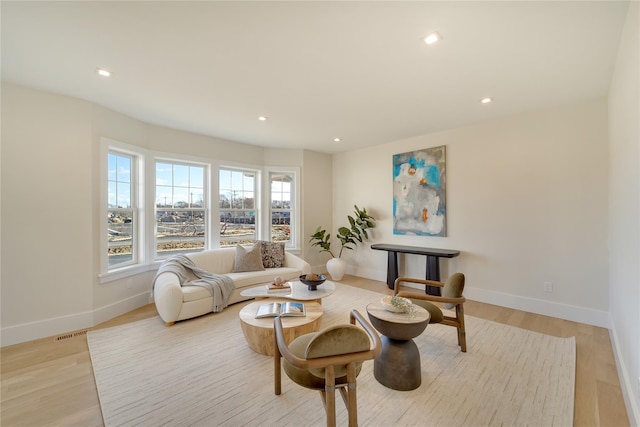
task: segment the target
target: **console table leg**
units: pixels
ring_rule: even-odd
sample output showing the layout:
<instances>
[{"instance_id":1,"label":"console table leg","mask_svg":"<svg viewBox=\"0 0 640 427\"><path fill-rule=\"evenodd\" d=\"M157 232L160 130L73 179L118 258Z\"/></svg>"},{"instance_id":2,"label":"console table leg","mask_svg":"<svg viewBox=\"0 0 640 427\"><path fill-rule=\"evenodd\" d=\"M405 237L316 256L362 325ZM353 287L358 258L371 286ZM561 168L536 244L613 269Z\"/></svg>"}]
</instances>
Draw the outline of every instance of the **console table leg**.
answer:
<instances>
[{"instance_id":1,"label":"console table leg","mask_svg":"<svg viewBox=\"0 0 640 427\"><path fill-rule=\"evenodd\" d=\"M439 257L431 256L426 256L426 280L440 281ZM441 296L441 288L436 286L427 286L425 289L426 294Z\"/></svg>"},{"instance_id":2,"label":"console table leg","mask_svg":"<svg viewBox=\"0 0 640 427\"><path fill-rule=\"evenodd\" d=\"M397 279L398 275L398 266L397 253L389 250L388 255L387 278L387 284L389 289L394 289L395 280Z\"/></svg>"}]
</instances>

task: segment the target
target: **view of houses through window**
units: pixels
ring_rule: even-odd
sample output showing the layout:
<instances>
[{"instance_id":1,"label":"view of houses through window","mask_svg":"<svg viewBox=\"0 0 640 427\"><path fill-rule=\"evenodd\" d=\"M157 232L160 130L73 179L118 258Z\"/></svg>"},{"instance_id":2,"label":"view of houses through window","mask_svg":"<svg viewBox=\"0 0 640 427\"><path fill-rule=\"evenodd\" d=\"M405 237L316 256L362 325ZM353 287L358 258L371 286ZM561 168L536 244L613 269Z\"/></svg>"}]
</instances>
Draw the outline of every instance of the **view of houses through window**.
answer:
<instances>
[{"instance_id":1,"label":"view of houses through window","mask_svg":"<svg viewBox=\"0 0 640 427\"><path fill-rule=\"evenodd\" d=\"M258 170L246 168L220 167L176 159L156 159L145 165L146 155L132 151L129 147L110 146L106 152L107 158L107 255L106 272L140 264L145 264L177 254L200 251L213 246L228 247L238 244L248 245L262 239L285 243L287 248L296 248L296 223L295 190L297 175L295 171ZM142 171L150 166L155 170L151 182L145 182ZM218 175L218 187L210 188L209 168ZM217 208L209 203L208 198L217 196L219 201ZM269 194L260 194L263 190Z\"/></svg>"},{"instance_id":2,"label":"view of houses through window","mask_svg":"<svg viewBox=\"0 0 640 427\"><path fill-rule=\"evenodd\" d=\"M220 224L220 246L233 246L237 244L249 244L257 240L256 227L257 210L256 205L257 182L255 171L226 169L219 169L219 202Z\"/></svg>"},{"instance_id":3,"label":"view of houses through window","mask_svg":"<svg viewBox=\"0 0 640 427\"><path fill-rule=\"evenodd\" d=\"M292 221L293 213L292 196L294 177L292 173L275 173L270 173L271 195L271 241L290 243L293 237L292 232Z\"/></svg>"},{"instance_id":4,"label":"view of houses through window","mask_svg":"<svg viewBox=\"0 0 640 427\"><path fill-rule=\"evenodd\" d=\"M136 197L133 193L135 177L134 162L134 156L116 152L108 152L108 171L107 184L108 188L107 217L109 266L124 266L135 262L134 237L137 225L136 218Z\"/></svg>"},{"instance_id":5,"label":"view of houses through window","mask_svg":"<svg viewBox=\"0 0 640 427\"><path fill-rule=\"evenodd\" d=\"M192 252L205 249L207 236L206 223L207 216L205 194L205 167L200 165L194 165L163 161L156 161L155 188L156 242L156 257L161 258L178 253Z\"/></svg>"}]
</instances>

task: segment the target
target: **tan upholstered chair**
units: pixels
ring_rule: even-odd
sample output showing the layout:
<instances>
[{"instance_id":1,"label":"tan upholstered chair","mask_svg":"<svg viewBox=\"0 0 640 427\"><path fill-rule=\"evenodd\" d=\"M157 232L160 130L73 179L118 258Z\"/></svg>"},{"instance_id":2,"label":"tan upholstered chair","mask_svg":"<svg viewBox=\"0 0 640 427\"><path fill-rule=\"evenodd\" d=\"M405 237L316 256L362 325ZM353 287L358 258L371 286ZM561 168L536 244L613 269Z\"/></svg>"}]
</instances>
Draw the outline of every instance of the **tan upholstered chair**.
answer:
<instances>
[{"instance_id":1,"label":"tan upholstered chair","mask_svg":"<svg viewBox=\"0 0 640 427\"><path fill-rule=\"evenodd\" d=\"M274 375L275 395L281 395L281 363L287 375L296 383L307 388L319 390L325 407L327 422L327 426L336 426L335 403L335 389L339 388L349 414L349 426L357 426L356 378L361 369L363 361L375 358L381 352L381 341L376 331L361 315L358 311L352 310L350 317L350 323L327 328L319 332L310 333L296 338L287 346L280 317L274 319L275 336ZM356 319L364 329L354 326Z\"/></svg>"},{"instance_id":2,"label":"tan upholstered chair","mask_svg":"<svg viewBox=\"0 0 640 427\"><path fill-rule=\"evenodd\" d=\"M434 281L421 279L407 278L397 278L394 285L395 294L399 296L411 299L414 304L421 306L429 311L431 315L430 323L441 323L445 325L457 327L458 343L462 352L466 352L466 335L464 319L464 310L463 305L466 300L463 296L465 277L462 273L455 273L448 278L445 283ZM442 296L429 295L407 287L401 288L401 283L413 283L428 286L435 286L440 287ZM454 309L455 313L455 317L445 316L441 309L433 303L442 303L446 309Z\"/></svg>"}]
</instances>

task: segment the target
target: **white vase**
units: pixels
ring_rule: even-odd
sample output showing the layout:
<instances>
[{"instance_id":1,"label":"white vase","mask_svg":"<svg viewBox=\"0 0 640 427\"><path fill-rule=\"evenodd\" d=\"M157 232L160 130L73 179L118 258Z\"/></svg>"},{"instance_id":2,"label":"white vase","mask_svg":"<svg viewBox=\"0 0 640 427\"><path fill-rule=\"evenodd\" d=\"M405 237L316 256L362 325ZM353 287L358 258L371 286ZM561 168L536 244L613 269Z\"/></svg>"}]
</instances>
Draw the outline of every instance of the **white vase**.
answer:
<instances>
[{"instance_id":1,"label":"white vase","mask_svg":"<svg viewBox=\"0 0 640 427\"><path fill-rule=\"evenodd\" d=\"M338 281L342 279L345 273L347 265L345 261L340 258L332 258L327 262L326 267L329 274L332 280Z\"/></svg>"}]
</instances>

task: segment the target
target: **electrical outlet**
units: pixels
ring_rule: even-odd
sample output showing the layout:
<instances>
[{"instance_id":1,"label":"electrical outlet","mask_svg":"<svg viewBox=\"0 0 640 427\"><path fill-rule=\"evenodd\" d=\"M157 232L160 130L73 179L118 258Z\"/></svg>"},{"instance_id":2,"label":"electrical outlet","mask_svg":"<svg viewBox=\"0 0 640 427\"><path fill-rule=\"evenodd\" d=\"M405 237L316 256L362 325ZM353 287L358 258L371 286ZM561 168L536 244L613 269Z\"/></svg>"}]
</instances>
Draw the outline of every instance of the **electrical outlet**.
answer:
<instances>
[{"instance_id":1,"label":"electrical outlet","mask_svg":"<svg viewBox=\"0 0 640 427\"><path fill-rule=\"evenodd\" d=\"M553 292L553 283L548 281L546 282L544 282L543 285L544 292Z\"/></svg>"}]
</instances>

